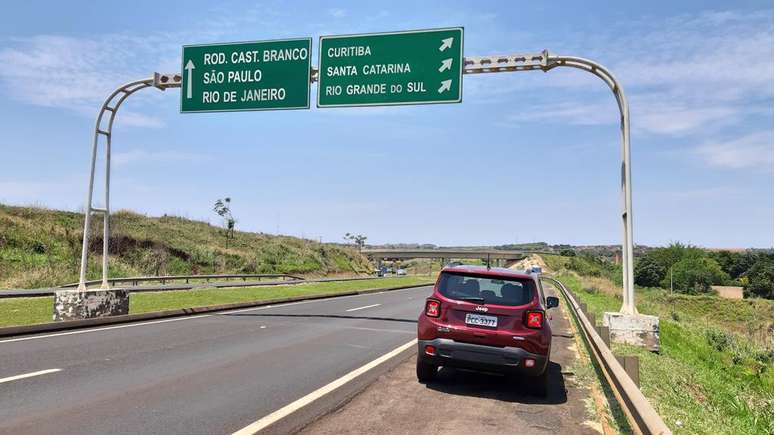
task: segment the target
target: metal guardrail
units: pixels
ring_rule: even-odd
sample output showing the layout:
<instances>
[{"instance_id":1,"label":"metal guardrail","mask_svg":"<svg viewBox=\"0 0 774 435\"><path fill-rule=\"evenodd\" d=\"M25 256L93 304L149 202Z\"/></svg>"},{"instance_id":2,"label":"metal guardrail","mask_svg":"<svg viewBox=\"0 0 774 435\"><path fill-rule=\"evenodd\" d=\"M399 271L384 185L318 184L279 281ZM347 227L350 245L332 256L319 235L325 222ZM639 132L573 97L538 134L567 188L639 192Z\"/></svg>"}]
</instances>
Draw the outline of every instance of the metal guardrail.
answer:
<instances>
[{"instance_id":1,"label":"metal guardrail","mask_svg":"<svg viewBox=\"0 0 774 435\"><path fill-rule=\"evenodd\" d=\"M216 274L212 275L184 275L162 276L148 277L150 276L138 277L133 277L111 278L107 280L109 284L114 285L117 283L132 283L133 286L137 286L141 282L159 282L164 285L168 281L178 281L185 280L186 284L191 280L204 280L208 282L212 280L241 279L244 281L256 278L260 281L261 278L288 278L292 280L304 280L304 278L288 274ZM101 284L103 280L92 280L85 283L87 286ZM79 283L73 283L60 286L58 288L74 288L78 287Z\"/></svg>"},{"instance_id":2,"label":"metal guardrail","mask_svg":"<svg viewBox=\"0 0 774 435\"><path fill-rule=\"evenodd\" d=\"M597 332L594 325L589 321L572 292L565 287L560 281L543 275L541 279L549 281L557 286L569 303L570 310L578 322L582 333L593 354L592 356L601 368L610 387L629 421L632 428L636 433L648 435L666 435L672 433L647 399L633 381Z\"/></svg>"}]
</instances>

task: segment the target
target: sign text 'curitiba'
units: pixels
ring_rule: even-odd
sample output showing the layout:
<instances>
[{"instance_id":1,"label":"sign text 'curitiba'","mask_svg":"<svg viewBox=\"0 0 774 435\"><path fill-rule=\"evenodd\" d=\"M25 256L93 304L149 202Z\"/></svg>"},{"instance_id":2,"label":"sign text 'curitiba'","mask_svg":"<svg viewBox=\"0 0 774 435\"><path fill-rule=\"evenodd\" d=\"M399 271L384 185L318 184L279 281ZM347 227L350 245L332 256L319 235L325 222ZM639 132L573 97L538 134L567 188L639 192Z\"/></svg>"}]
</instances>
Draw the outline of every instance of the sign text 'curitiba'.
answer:
<instances>
[{"instance_id":1,"label":"sign text 'curitiba'","mask_svg":"<svg viewBox=\"0 0 774 435\"><path fill-rule=\"evenodd\" d=\"M462 96L463 48L463 27L414 31L320 37L318 107L329 107L416 104L461 102Z\"/></svg>"},{"instance_id":2,"label":"sign text 'curitiba'","mask_svg":"<svg viewBox=\"0 0 774 435\"><path fill-rule=\"evenodd\" d=\"M182 60L181 112L205 112L284 109L308 109L310 94L311 38L221 44L184 46Z\"/></svg>"}]
</instances>

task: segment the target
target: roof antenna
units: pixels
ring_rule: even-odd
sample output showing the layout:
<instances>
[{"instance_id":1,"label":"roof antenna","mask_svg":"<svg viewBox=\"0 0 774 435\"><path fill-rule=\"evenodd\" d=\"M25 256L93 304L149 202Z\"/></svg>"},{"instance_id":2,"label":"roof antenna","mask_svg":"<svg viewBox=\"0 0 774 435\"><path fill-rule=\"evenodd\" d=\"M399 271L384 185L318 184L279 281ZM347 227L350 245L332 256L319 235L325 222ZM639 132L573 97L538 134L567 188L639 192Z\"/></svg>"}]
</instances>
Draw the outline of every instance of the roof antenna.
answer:
<instances>
[{"instance_id":1,"label":"roof antenna","mask_svg":"<svg viewBox=\"0 0 774 435\"><path fill-rule=\"evenodd\" d=\"M487 270L490 270L491 269L490 262L490 253L487 253Z\"/></svg>"}]
</instances>

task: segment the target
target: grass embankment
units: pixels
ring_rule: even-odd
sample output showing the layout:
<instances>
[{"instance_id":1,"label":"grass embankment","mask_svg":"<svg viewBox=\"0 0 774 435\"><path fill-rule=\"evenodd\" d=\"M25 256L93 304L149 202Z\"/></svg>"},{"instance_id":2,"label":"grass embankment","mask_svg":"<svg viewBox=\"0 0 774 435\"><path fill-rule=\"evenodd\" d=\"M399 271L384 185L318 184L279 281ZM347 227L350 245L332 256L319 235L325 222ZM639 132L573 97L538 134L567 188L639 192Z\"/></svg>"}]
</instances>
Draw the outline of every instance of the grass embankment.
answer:
<instances>
[{"instance_id":1,"label":"grass embankment","mask_svg":"<svg viewBox=\"0 0 774 435\"><path fill-rule=\"evenodd\" d=\"M268 300L298 296L332 294L368 289L393 287L429 283L434 279L424 276L398 277L367 280L331 282L314 282L292 285L223 289L205 289L185 291L151 292L130 294L130 313L133 314L174 309L198 307L233 303ZM52 322L53 297L30 298L0 299L0 327Z\"/></svg>"},{"instance_id":2,"label":"grass embankment","mask_svg":"<svg viewBox=\"0 0 774 435\"><path fill-rule=\"evenodd\" d=\"M237 273L284 273L326 275L342 273L361 273L372 269L366 258L352 248L292 237L236 231L232 239L227 239L222 228L203 222L172 216L150 217L127 211L120 211L111 215L110 262L110 277ZM83 214L30 207L13 207L0 204L0 288L30 288L54 286L77 281L83 233ZM94 219L87 278L96 280L100 275L102 240L101 219Z\"/></svg>"},{"instance_id":3,"label":"grass embankment","mask_svg":"<svg viewBox=\"0 0 774 435\"><path fill-rule=\"evenodd\" d=\"M615 354L639 356L641 367L641 389L674 433L725 434L774 434L774 301L760 299L748 300L730 300L712 296L671 295L660 289L637 289L636 300L640 313L660 316L661 354L655 354L633 346L613 344ZM617 311L621 304L619 288L606 278L580 276L572 272L564 271L558 276L600 320L605 311Z\"/></svg>"}]
</instances>

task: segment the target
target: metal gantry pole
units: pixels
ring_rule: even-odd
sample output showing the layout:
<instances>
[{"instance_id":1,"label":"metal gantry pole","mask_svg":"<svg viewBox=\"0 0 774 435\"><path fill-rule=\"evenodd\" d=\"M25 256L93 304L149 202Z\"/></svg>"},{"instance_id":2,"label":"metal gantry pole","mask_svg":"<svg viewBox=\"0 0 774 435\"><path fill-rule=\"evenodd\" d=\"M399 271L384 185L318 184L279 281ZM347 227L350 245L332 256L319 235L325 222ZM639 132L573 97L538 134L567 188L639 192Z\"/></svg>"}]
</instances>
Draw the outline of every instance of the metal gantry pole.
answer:
<instances>
[{"instance_id":1,"label":"metal gantry pole","mask_svg":"<svg viewBox=\"0 0 774 435\"><path fill-rule=\"evenodd\" d=\"M613 74L602 65L585 58L570 56L554 55L545 50L540 53L508 55L500 55L465 58L464 73L469 74L540 70L547 72L557 67L570 67L580 69L591 73L602 79L610 88L616 99L620 113L621 147L622 162L621 167L622 221L623 233L622 250L623 272L623 302L620 312L627 314L636 314L633 279L633 226L631 174L630 119L628 102L622 87Z\"/></svg>"},{"instance_id":2,"label":"metal gantry pole","mask_svg":"<svg viewBox=\"0 0 774 435\"><path fill-rule=\"evenodd\" d=\"M86 277L88 262L88 253L92 216L101 213L103 217L103 238L102 281L101 288L105 289L109 288L108 275L109 270L110 206L110 178L112 133L113 125L119 107L128 97L139 90L149 87L156 87L162 90L168 88L180 86L180 74L162 75L157 73L152 77L130 82L119 87L108 96L102 106L96 119L91 157L90 171L86 201L81 263L78 291L86 291ZM96 162L101 135L105 137L105 177L104 208L94 207L93 198Z\"/></svg>"}]
</instances>

